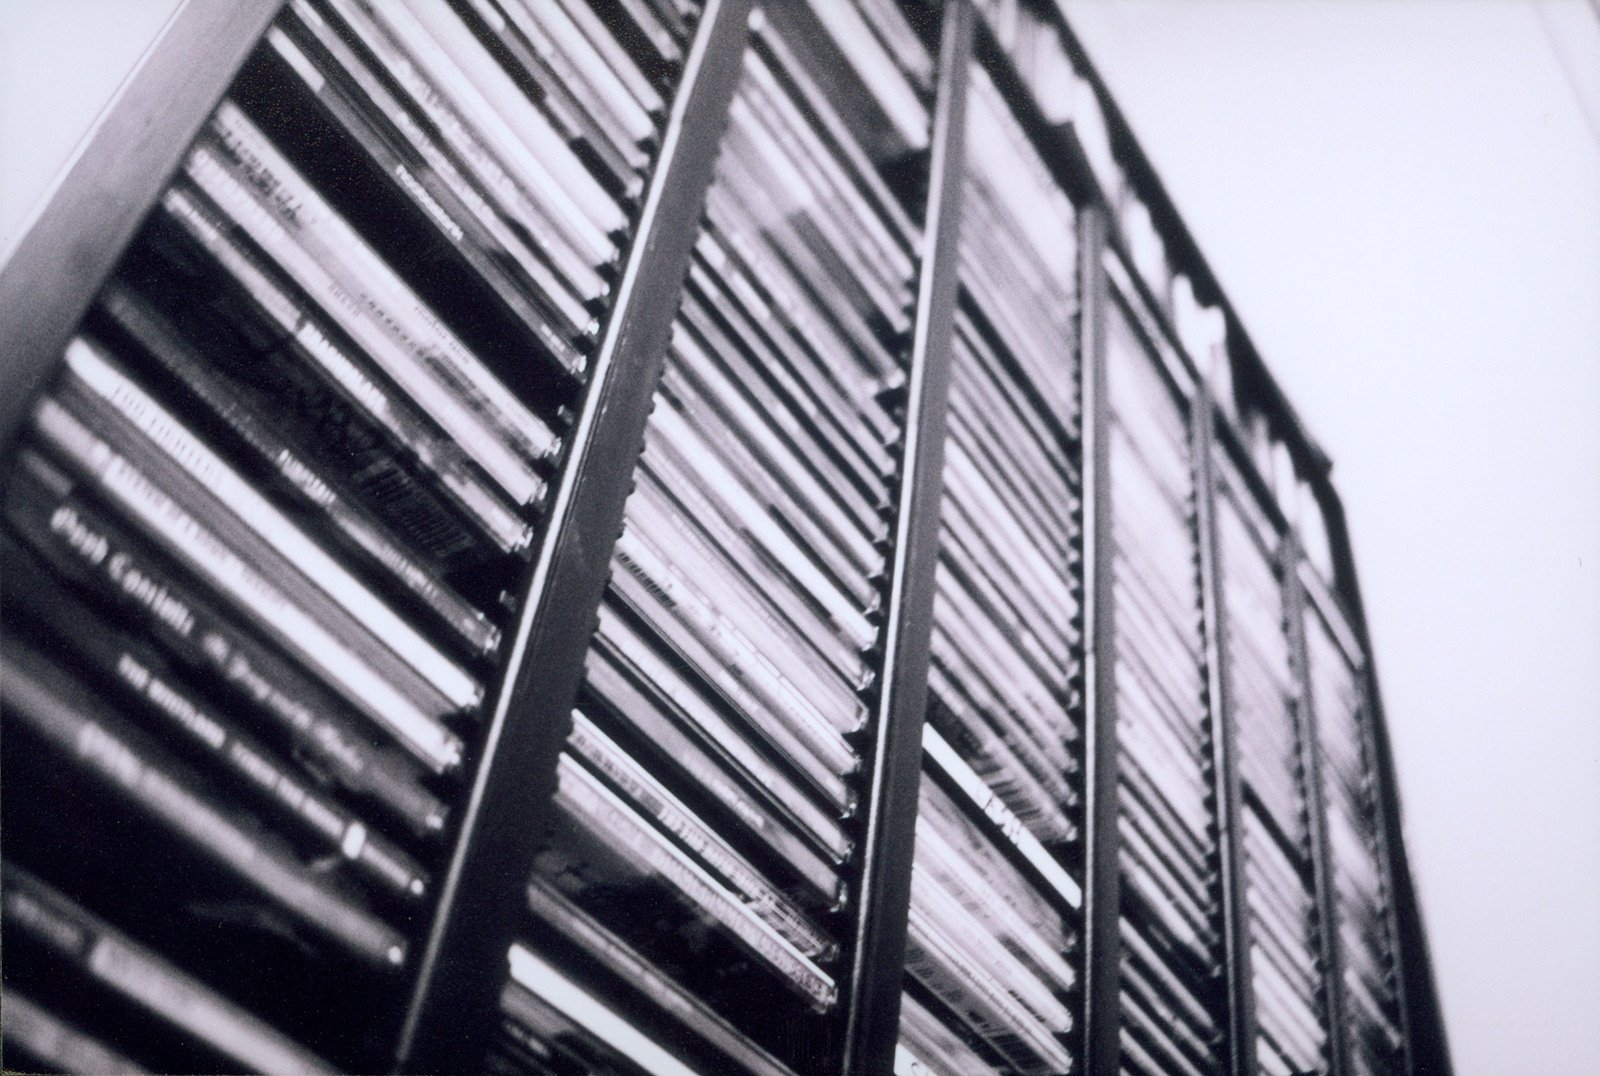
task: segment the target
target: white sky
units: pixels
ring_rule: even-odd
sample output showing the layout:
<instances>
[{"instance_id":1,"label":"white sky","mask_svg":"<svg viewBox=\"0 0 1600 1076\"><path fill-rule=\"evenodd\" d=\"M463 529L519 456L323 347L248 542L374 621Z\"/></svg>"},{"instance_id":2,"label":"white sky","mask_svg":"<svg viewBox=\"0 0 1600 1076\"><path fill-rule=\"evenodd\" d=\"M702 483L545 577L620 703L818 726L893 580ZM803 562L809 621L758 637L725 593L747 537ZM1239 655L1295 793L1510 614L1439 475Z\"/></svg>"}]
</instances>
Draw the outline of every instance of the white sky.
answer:
<instances>
[{"instance_id":1,"label":"white sky","mask_svg":"<svg viewBox=\"0 0 1600 1076\"><path fill-rule=\"evenodd\" d=\"M1517 0L1067 0L1082 35L1267 360L1334 461L1363 579L1404 797L1408 843L1422 896L1455 1060L1461 1074L1600 1073L1600 134L1589 128L1532 3ZM176 0L0 0L0 252L9 248L29 210ZM1600 24L1583 0L1548 5L1581 84L1600 70Z\"/></svg>"},{"instance_id":2,"label":"white sky","mask_svg":"<svg viewBox=\"0 0 1600 1076\"><path fill-rule=\"evenodd\" d=\"M1600 1073L1600 131L1590 130L1532 3L1499 0L1068 0L1081 36L1263 354L1330 457L1349 516L1397 759L1408 836L1458 1072L1472 1074ZM1581 81L1600 74L1600 18L1581 0L1549 13Z\"/></svg>"}]
</instances>

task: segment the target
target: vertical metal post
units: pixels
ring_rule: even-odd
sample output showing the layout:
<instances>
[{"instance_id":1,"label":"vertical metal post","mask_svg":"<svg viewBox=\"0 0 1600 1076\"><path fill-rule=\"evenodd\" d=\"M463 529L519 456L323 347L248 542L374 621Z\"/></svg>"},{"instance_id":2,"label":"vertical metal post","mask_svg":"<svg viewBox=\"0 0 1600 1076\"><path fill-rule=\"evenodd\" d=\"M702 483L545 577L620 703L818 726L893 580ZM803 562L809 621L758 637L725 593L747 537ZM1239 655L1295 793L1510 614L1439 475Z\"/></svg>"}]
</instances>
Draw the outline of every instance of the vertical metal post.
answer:
<instances>
[{"instance_id":1,"label":"vertical metal post","mask_svg":"<svg viewBox=\"0 0 1600 1076\"><path fill-rule=\"evenodd\" d=\"M546 530L514 635L506 673L489 719L485 748L464 807L461 835L449 863L395 1053L401 1068L468 1073L480 1067L506 972L506 956L521 910L542 819L554 790L556 761L570 728L570 719L638 457L686 271L746 44L751 0L707 0L668 119L660 151L573 434L573 446L556 488Z\"/></svg>"},{"instance_id":2,"label":"vertical metal post","mask_svg":"<svg viewBox=\"0 0 1600 1076\"><path fill-rule=\"evenodd\" d=\"M1215 415L1209 380L1202 376L1190 408L1202 618L1210 718L1214 798L1219 836L1219 863L1228 1012L1226 1025L1229 1071L1235 1076L1245 1076L1254 1071L1256 1029L1250 951L1248 910L1246 901L1237 744L1237 727L1226 660L1226 607L1216 513L1217 479L1212 461Z\"/></svg>"},{"instance_id":3,"label":"vertical metal post","mask_svg":"<svg viewBox=\"0 0 1600 1076\"><path fill-rule=\"evenodd\" d=\"M1324 981L1324 1014L1328 1037L1328 1057L1332 1076L1342 1076L1349 1071L1343 995L1343 964L1335 915L1331 852L1328 843L1322 764L1322 753L1311 686L1305 619L1305 599L1299 577L1301 553L1297 537L1289 531L1280 543L1280 565L1291 660L1291 673L1297 692L1296 721L1302 766L1305 777L1308 826L1311 845L1317 925Z\"/></svg>"},{"instance_id":4,"label":"vertical metal post","mask_svg":"<svg viewBox=\"0 0 1600 1076\"><path fill-rule=\"evenodd\" d=\"M1383 866L1388 876L1390 926L1395 946L1397 1001L1407 1072L1445 1073L1451 1069L1425 935L1400 831L1401 821L1398 788L1378 684L1376 668L1343 508L1331 494L1320 506L1334 562L1336 588L1349 616L1364 657L1362 684L1364 738L1375 780L1379 828L1383 836Z\"/></svg>"},{"instance_id":5,"label":"vertical metal post","mask_svg":"<svg viewBox=\"0 0 1600 1076\"><path fill-rule=\"evenodd\" d=\"M1113 573L1114 544L1110 495L1109 411L1105 322L1108 295L1102 260L1107 238L1106 208L1097 203L1084 207L1079 217L1080 347L1083 393L1085 692L1085 771L1086 797L1084 916L1085 985L1083 995L1084 1070L1093 1073L1115 1073L1120 1069L1119 805Z\"/></svg>"},{"instance_id":6,"label":"vertical metal post","mask_svg":"<svg viewBox=\"0 0 1600 1076\"><path fill-rule=\"evenodd\" d=\"M904 433L884 644L884 665L876 707L868 785L864 798L867 811L848 976L841 1071L856 1076L875 1076L892 1071L902 984L927 690L934 585L937 560L951 344L958 287L959 211L964 162L965 100L974 19L969 0L947 0L944 10L931 141L929 189L919 262L920 274L908 380Z\"/></svg>"}]
</instances>

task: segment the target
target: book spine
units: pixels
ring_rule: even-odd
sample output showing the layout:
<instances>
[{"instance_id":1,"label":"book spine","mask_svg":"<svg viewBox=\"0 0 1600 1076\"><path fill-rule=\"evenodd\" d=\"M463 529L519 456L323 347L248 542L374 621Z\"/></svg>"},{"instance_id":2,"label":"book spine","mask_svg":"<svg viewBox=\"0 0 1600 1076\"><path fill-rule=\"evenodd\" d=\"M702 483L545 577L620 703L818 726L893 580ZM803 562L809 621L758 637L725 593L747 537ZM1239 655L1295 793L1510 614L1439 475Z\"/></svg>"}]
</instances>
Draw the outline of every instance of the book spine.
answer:
<instances>
[{"instance_id":1,"label":"book spine","mask_svg":"<svg viewBox=\"0 0 1600 1076\"><path fill-rule=\"evenodd\" d=\"M169 1023L192 1034L249 1070L293 1074L326 1074L335 1071L316 1056L93 915L51 887L18 868L6 864L0 898L6 923L49 947L94 978Z\"/></svg>"},{"instance_id":2,"label":"book spine","mask_svg":"<svg viewBox=\"0 0 1600 1076\"><path fill-rule=\"evenodd\" d=\"M415 560L384 527L325 483L313 465L305 460L228 390L228 385L161 320L115 281L100 299L100 308L212 411L303 504L312 506L353 546L383 568L480 655L494 654L501 641L501 631L433 572Z\"/></svg>"},{"instance_id":3,"label":"book spine","mask_svg":"<svg viewBox=\"0 0 1600 1076\"><path fill-rule=\"evenodd\" d=\"M557 801L572 817L634 866L664 879L769 966L818 1012L827 1012L838 998L835 981L801 953L735 896L643 822L634 811L564 754L559 764Z\"/></svg>"},{"instance_id":4,"label":"book spine","mask_svg":"<svg viewBox=\"0 0 1600 1076\"><path fill-rule=\"evenodd\" d=\"M86 699L70 697L39 670L26 668L17 654L9 653L0 659L10 714L105 785L117 791L141 812L208 858L223 865L260 894L362 960L379 967L397 968L405 962L406 940L397 931L325 889L303 865L271 849L207 801L182 774L159 763L128 738L118 719L94 711Z\"/></svg>"},{"instance_id":5,"label":"book spine","mask_svg":"<svg viewBox=\"0 0 1600 1076\"><path fill-rule=\"evenodd\" d=\"M452 441L435 433L411 408L375 382L321 330L306 313L268 278L254 260L224 235L222 227L188 191L175 187L162 196L162 209L248 291L266 314L301 348L306 356L345 394L420 463L505 552L525 550L531 540L532 529L467 467L467 458Z\"/></svg>"},{"instance_id":6,"label":"book spine","mask_svg":"<svg viewBox=\"0 0 1600 1076\"><path fill-rule=\"evenodd\" d=\"M837 944L814 925L780 892L702 821L579 712L573 712L574 727L568 741L569 749L602 776L637 809L651 819L732 889L759 916L807 958L824 963L837 955Z\"/></svg>"},{"instance_id":7,"label":"book spine","mask_svg":"<svg viewBox=\"0 0 1600 1076\"><path fill-rule=\"evenodd\" d=\"M47 444L114 503L161 540L171 553L269 630L278 642L319 672L351 702L391 733L437 774L459 767L464 749L460 739L419 708L340 639L306 613L148 479L145 475L52 399L44 399L35 410L35 428Z\"/></svg>"},{"instance_id":8,"label":"book spine","mask_svg":"<svg viewBox=\"0 0 1600 1076\"><path fill-rule=\"evenodd\" d=\"M228 523L251 530L281 556L290 575L298 572L460 710L473 709L482 701L482 686L435 647L300 529L169 412L158 404L94 345L80 337L69 342L65 363L78 382L104 401L231 513Z\"/></svg>"},{"instance_id":9,"label":"book spine","mask_svg":"<svg viewBox=\"0 0 1600 1076\"><path fill-rule=\"evenodd\" d=\"M6 498L6 518L48 563L104 600L131 611L142 629L191 669L223 686L287 737L299 761L321 779L377 801L421 836L442 832L447 812L438 799L419 787L408 762L378 746L322 703L304 679L204 604L72 489L71 481L32 452L24 452Z\"/></svg>"}]
</instances>

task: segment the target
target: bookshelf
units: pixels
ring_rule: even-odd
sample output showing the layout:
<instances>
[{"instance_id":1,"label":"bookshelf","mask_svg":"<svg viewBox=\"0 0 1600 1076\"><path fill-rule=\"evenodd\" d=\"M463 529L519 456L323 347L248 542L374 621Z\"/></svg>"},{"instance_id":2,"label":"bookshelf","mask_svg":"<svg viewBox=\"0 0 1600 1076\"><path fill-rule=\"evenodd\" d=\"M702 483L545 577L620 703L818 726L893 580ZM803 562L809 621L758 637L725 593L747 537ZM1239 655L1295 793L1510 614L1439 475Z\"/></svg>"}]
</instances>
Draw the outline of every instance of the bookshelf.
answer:
<instances>
[{"instance_id":1,"label":"bookshelf","mask_svg":"<svg viewBox=\"0 0 1600 1076\"><path fill-rule=\"evenodd\" d=\"M459 4L298 0L181 7L1 272L6 608L6 1057L54 1068L472 1071L946 1072L951 1071L1442 1071L1448 1066L1397 823L1397 803L1345 529L1324 457L1286 404L1059 11L1028 3L761 5L748 0L482 0Z\"/></svg>"}]
</instances>

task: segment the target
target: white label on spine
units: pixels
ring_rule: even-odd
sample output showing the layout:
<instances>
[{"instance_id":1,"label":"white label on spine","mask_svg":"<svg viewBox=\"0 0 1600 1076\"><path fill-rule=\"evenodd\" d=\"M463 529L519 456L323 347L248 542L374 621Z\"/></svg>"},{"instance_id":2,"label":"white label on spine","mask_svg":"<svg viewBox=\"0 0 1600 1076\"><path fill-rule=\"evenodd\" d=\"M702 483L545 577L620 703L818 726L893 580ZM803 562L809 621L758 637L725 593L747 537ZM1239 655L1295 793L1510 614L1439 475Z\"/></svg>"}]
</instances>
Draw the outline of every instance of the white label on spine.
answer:
<instances>
[{"instance_id":1,"label":"white label on spine","mask_svg":"<svg viewBox=\"0 0 1600 1076\"><path fill-rule=\"evenodd\" d=\"M1082 891L1078 885L1020 822L1016 817L938 732L925 724L923 731L923 749L947 775L951 777L969 798L1024 855L1039 873L1044 875L1073 908L1082 908Z\"/></svg>"},{"instance_id":2,"label":"white label on spine","mask_svg":"<svg viewBox=\"0 0 1600 1076\"><path fill-rule=\"evenodd\" d=\"M69 343L66 360L74 373L161 448L188 473L236 513L239 520L263 538L458 707L469 708L481 702L482 687L415 630L354 577L169 414L80 337Z\"/></svg>"},{"instance_id":3,"label":"white label on spine","mask_svg":"<svg viewBox=\"0 0 1600 1076\"><path fill-rule=\"evenodd\" d=\"M93 435L53 400L44 400L38 410L38 428L94 475L109 494L205 577L245 606L296 652L343 687L351 701L392 730L438 773L459 765L463 749L459 738L423 713L348 648L243 561L211 532L203 527L126 460Z\"/></svg>"}]
</instances>

